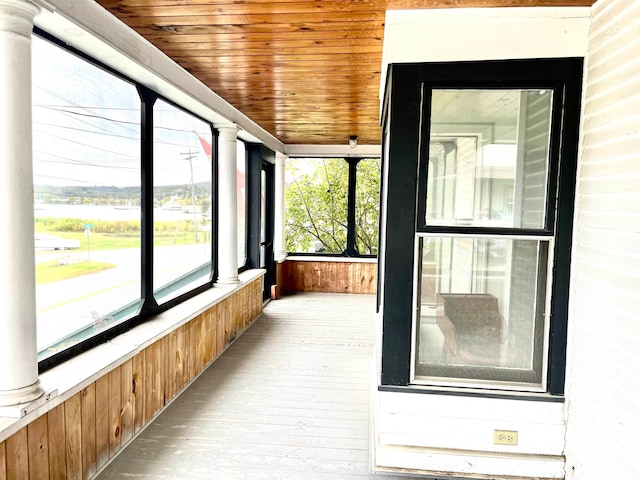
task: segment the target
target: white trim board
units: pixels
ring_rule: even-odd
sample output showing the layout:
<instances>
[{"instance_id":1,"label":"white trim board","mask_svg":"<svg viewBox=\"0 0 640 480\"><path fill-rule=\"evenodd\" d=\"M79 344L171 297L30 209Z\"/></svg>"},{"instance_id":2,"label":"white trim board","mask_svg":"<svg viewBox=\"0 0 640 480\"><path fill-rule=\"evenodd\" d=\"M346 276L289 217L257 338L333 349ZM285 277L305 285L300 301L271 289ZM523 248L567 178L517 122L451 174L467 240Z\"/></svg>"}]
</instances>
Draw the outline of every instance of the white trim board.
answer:
<instances>
[{"instance_id":1,"label":"white trim board","mask_svg":"<svg viewBox=\"0 0 640 480\"><path fill-rule=\"evenodd\" d=\"M508 7L499 8L422 9L418 10L388 10L386 14L381 76L380 98L383 98L387 66L392 63L498 60L536 58L584 57L587 53L591 7Z\"/></svg>"}]
</instances>

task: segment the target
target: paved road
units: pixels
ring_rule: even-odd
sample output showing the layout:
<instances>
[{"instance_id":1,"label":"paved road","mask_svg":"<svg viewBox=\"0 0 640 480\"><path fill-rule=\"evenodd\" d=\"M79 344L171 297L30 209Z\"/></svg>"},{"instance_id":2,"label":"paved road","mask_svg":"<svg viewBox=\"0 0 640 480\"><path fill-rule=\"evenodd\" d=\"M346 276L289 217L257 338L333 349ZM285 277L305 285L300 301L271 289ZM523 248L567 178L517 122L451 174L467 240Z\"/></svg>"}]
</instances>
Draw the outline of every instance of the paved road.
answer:
<instances>
[{"instance_id":1,"label":"paved road","mask_svg":"<svg viewBox=\"0 0 640 480\"><path fill-rule=\"evenodd\" d=\"M140 253L138 249L91 251L91 261L114 263L118 266L100 272L43 285L37 288L38 349L40 350L94 322L120 307L140 298ZM205 262L208 245L200 244L196 245L157 247L154 252L156 269L154 277L155 286L160 286ZM37 261L66 258L72 261L85 260L88 252L68 251L37 256Z\"/></svg>"}]
</instances>

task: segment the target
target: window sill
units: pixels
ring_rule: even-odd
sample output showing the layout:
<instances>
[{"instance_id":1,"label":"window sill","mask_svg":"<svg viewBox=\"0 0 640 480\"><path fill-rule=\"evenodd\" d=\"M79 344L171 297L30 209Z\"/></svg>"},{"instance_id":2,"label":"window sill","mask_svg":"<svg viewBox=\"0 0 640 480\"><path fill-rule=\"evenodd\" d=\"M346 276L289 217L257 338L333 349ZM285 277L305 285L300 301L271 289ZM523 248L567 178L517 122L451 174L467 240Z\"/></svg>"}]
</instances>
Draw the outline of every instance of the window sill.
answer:
<instances>
[{"instance_id":1,"label":"window sill","mask_svg":"<svg viewBox=\"0 0 640 480\"><path fill-rule=\"evenodd\" d=\"M184 302L106 343L100 345L40 375L41 386L45 392L44 396L28 404L0 408L0 443L41 415L56 407L110 371L128 360L147 347L191 320L254 280L265 274L263 269L253 269L239 274L240 282L236 285L216 286Z\"/></svg>"},{"instance_id":2,"label":"window sill","mask_svg":"<svg viewBox=\"0 0 640 480\"><path fill-rule=\"evenodd\" d=\"M564 403L565 397L536 392L514 391L509 391L505 390L501 391L488 389L444 387L423 386L417 385L401 386L379 385L378 392L388 392L418 394L470 397L476 397L497 399L534 401L560 403Z\"/></svg>"}]
</instances>

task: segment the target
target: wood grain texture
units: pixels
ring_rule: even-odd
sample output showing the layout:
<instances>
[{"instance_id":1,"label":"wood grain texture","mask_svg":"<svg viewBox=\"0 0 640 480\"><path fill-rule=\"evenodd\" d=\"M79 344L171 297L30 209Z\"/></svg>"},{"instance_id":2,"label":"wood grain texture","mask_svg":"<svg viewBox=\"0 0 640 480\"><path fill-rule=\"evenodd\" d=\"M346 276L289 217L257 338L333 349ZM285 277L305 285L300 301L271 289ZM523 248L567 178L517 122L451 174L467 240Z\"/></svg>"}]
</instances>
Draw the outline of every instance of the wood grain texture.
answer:
<instances>
[{"instance_id":1,"label":"wood grain texture","mask_svg":"<svg viewBox=\"0 0 640 480\"><path fill-rule=\"evenodd\" d=\"M32 480L47 480L50 478L49 465L49 446L48 433L47 414L39 417L27 426L28 446L29 478Z\"/></svg>"},{"instance_id":2,"label":"wood grain texture","mask_svg":"<svg viewBox=\"0 0 640 480\"><path fill-rule=\"evenodd\" d=\"M366 295L344 295L305 293L288 296L267 305L263 315L167 409L100 475L99 480L154 477L158 471L167 478L211 479L252 478L287 480L367 479L390 480L386 475L370 475L368 469L368 439L369 363L372 352L372 321L375 308L375 297Z\"/></svg>"},{"instance_id":3,"label":"wood grain texture","mask_svg":"<svg viewBox=\"0 0 640 480\"><path fill-rule=\"evenodd\" d=\"M89 479L101 468L172 399L220 353L225 346L260 315L262 308L261 280L257 279L135 355L42 416L38 418L0 444L0 480L63 479Z\"/></svg>"},{"instance_id":4,"label":"wood grain texture","mask_svg":"<svg viewBox=\"0 0 640 480\"><path fill-rule=\"evenodd\" d=\"M8 480L20 480L29 478L28 444L27 427L24 427L6 440L6 475Z\"/></svg>"},{"instance_id":5,"label":"wood grain texture","mask_svg":"<svg viewBox=\"0 0 640 480\"><path fill-rule=\"evenodd\" d=\"M70 480L83 478L82 463L82 434L81 423L82 419L81 410L81 394L78 393L73 396L64 402L65 424L66 446L66 478ZM56 441L52 437L50 441Z\"/></svg>"},{"instance_id":6,"label":"wood grain texture","mask_svg":"<svg viewBox=\"0 0 640 480\"><path fill-rule=\"evenodd\" d=\"M145 392L144 383L144 372L145 366L143 353L141 352L134 356L132 360L132 377L134 401L134 433L136 433L142 429L145 424L144 421L145 416L144 405L144 396Z\"/></svg>"},{"instance_id":7,"label":"wood grain texture","mask_svg":"<svg viewBox=\"0 0 640 480\"><path fill-rule=\"evenodd\" d=\"M62 479L66 478L66 444L65 417L64 402L50 410L47 415L49 445L48 449L49 457L49 474L51 479Z\"/></svg>"},{"instance_id":8,"label":"wood grain texture","mask_svg":"<svg viewBox=\"0 0 640 480\"><path fill-rule=\"evenodd\" d=\"M82 448L83 478L87 478L94 474L97 470L96 457L96 390L94 382L81 391L81 408Z\"/></svg>"},{"instance_id":9,"label":"wood grain texture","mask_svg":"<svg viewBox=\"0 0 640 480\"><path fill-rule=\"evenodd\" d=\"M99 0L101 4L234 106L283 142L289 144L346 144L350 135L357 135L360 145L380 144L379 109L378 94L386 9L410 9L479 7L590 6L596 0L384 0L350 1L283 0L271 1L200 0L185 2L146 0Z\"/></svg>"},{"instance_id":10,"label":"wood grain texture","mask_svg":"<svg viewBox=\"0 0 640 480\"><path fill-rule=\"evenodd\" d=\"M7 478L6 463L6 442L2 441L4 442L0 442L0 480L6 480Z\"/></svg>"},{"instance_id":11,"label":"wood grain texture","mask_svg":"<svg viewBox=\"0 0 640 480\"><path fill-rule=\"evenodd\" d=\"M150 345L143 350L140 355L142 355L144 359L144 379L143 383L144 395L144 419L143 424L146 424L150 421L154 414L153 399L153 381L155 376L154 345Z\"/></svg>"},{"instance_id":12,"label":"wood grain texture","mask_svg":"<svg viewBox=\"0 0 640 480\"><path fill-rule=\"evenodd\" d=\"M117 367L108 373L109 381L109 401L108 405L109 419L109 456L112 457L117 453L121 445L121 367Z\"/></svg>"},{"instance_id":13,"label":"wood grain texture","mask_svg":"<svg viewBox=\"0 0 640 480\"><path fill-rule=\"evenodd\" d=\"M360 294L374 294L376 290L377 262L354 262L309 261L287 260L281 264L281 288L283 292L355 293Z\"/></svg>"},{"instance_id":14,"label":"wood grain texture","mask_svg":"<svg viewBox=\"0 0 640 480\"><path fill-rule=\"evenodd\" d=\"M135 398L133 392L133 364L131 359L121 365L121 411L120 415L121 429L121 441L123 444L127 442L133 437L134 429L134 418Z\"/></svg>"},{"instance_id":15,"label":"wood grain texture","mask_svg":"<svg viewBox=\"0 0 640 480\"><path fill-rule=\"evenodd\" d=\"M110 434L109 411L109 378L107 374L95 381L96 412L95 427L96 449L96 464L98 469L109 460L109 442Z\"/></svg>"},{"instance_id":16,"label":"wood grain texture","mask_svg":"<svg viewBox=\"0 0 640 480\"><path fill-rule=\"evenodd\" d=\"M177 390L176 367L176 339L177 335L175 330L167 336L166 343L166 358L165 393L165 397L169 399L173 398L178 390Z\"/></svg>"}]
</instances>

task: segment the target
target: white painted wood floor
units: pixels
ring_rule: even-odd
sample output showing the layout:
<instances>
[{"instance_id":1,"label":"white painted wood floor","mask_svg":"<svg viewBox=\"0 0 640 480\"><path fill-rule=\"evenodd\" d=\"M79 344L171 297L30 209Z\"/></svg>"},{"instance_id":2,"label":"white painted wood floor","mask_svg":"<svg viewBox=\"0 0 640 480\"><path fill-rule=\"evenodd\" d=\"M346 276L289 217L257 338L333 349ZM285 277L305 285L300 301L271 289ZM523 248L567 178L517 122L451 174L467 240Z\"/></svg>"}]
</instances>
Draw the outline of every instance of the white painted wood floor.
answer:
<instances>
[{"instance_id":1,"label":"white painted wood floor","mask_svg":"<svg viewBox=\"0 0 640 480\"><path fill-rule=\"evenodd\" d=\"M141 478L148 479L269 479L286 480L345 479L350 480L399 478L369 474L368 404L369 400L369 366L371 362L375 297L362 295L299 293L270 302L260 318L99 475L100 480Z\"/></svg>"}]
</instances>

